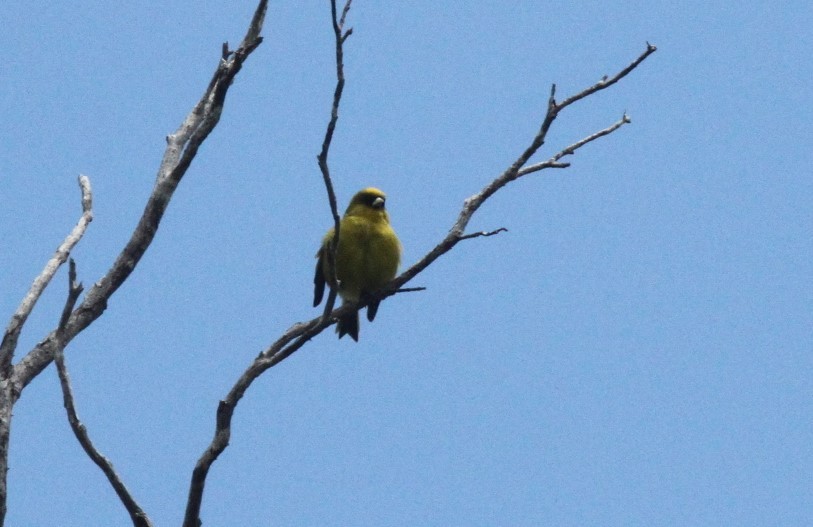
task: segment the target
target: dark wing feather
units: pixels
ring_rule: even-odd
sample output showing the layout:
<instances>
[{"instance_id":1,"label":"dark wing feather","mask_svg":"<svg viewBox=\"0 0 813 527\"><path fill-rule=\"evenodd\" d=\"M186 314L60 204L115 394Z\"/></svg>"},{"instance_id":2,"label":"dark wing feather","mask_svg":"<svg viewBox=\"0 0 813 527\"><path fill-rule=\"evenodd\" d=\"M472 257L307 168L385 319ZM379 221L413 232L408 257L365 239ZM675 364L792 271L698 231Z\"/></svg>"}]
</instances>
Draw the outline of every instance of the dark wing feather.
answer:
<instances>
[{"instance_id":1,"label":"dark wing feather","mask_svg":"<svg viewBox=\"0 0 813 527\"><path fill-rule=\"evenodd\" d=\"M326 282L323 271L323 259L325 256L324 249L320 249L318 255L314 277L314 298L313 307L318 306L321 302L324 294Z\"/></svg>"}]
</instances>

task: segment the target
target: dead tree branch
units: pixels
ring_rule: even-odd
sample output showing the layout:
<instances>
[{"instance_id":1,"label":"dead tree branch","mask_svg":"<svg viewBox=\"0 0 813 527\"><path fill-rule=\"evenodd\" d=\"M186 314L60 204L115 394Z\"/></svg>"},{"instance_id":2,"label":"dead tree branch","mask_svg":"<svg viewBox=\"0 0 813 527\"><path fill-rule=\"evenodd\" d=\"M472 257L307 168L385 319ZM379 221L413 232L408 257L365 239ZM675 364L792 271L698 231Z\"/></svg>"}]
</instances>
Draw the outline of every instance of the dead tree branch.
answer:
<instances>
[{"instance_id":1,"label":"dead tree branch","mask_svg":"<svg viewBox=\"0 0 813 527\"><path fill-rule=\"evenodd\" d=\"M92 205L92 191L89 177L80 174L78 181L82 195L82 214L77 224L58 248L43 270L33 283L17 310L13 315L4 335L0 349L0 371L4 378L8 378L11 371L11 363L21 331L34 306L60 266L67 260L72 250L81 239L93 218Z\"/></svg>"},{"instance_id":2,"label":"dead tree branch","mask_svg":"<svg viewBox=\"0 0 813 527\"><path fill-rule=\"evenodd\" d=\"M335 55L337 82L335 87L331 112L331 117L328 124L320 153L317 158L328 196L328 200L334 222L334 235L331 242L331 249L328 253L329 268L333 270L333 282L337 283L335 260L340 236L340 219L336 197L329 171L328 160L328 155L333 136L338 119L338 113L345 82L343 54L343 44L352 33L352 28L344 31L345 20L351 6L352 0L347 0L339 18L337 18L336 0L331 0L331 7L332 23L335 41ZM323 313L326 318L333 309L337 295L334 288L330 289Z\"/></svg>"},{"instance_id":3,"label":"dead tree branch","mask_svg":"<svg viewBox=\"0 0 813 527\"><path fill-rule=\"evenodd\" d=\"M90 288L83 301L71 314L64 328L65 345L98 318L106 309L108 300L130 275L152 242L175 190L189 167L199 148L217 124L222 113L228 89L247 58L262 42L261 31L267 7L267 0L260 0L247 32L239 47L233 53L224 44L222 56L209 84L201 98L176 131L167 137L167 146L157 176L155 185L140 220L129 241L116 259L110 270ZM12 376L16 398L20 391L50 363L54 355L56 342L55 329L14 366Z\"/></svg>"},{"instance_id":4,"label":"dead tree branch","mask_svg":"<svg viewBox=\"0 0 813 527\"><path fill-rule=\"evenodd\" d=\"M648 56L655 51L655 47L647 44L647 50L630 65L610 79L606 79L559 104L555 100L555 85L551 91L547 112L539 131L530 144L513 164L477 194L465 200L462 210L447 236L419 261L391 282L385 292L381 294L382 298L398 293L423 289L402 287L442 255L448 252L460 241L479 237L495 235L508 229L500 228L493 231L464 234L465 229L474 213L490 196L510 182L522 176L547 168L565 168L568 164L558 162L562 157L572 154L585 145L616 130L630 121L625 114L622 120L563 149L547 161L526 167L528 162L544 143L548 130L560 111L574 102L611 85L629 73ZM198 527L200 523L199 514L205 480L211 466L228 445L231 435L231 421L237 405L253 382L265 371L283 361L310 340L350 311L364 307L363 303L359 305L345 305L330 312L329 316L319 316L307 322L294 324L279 339L258 355L236 382L217 408L215 432L211 442L199 459L193 473L184 527ZM342 36L340 23L336 23L335 0L331 0L337 43L337 63L341 64L341 44L348 35L349 31ZM341 90L337 87L332 114L331 123L335 126ZM332 188L326 165L326 148L323 143L325 165L322 171L330 196ZM338 217L334 195L331 207L338 228ZM342 23L349 5L349 0L342 14ZM339 83L343 85L343 77L339 67ZM329 125L328 135L333 134Z\"/></svg>"},{"instance_id":5,"label":"dead tree branch","mask_svg":"<svg viewBox=\"0 0 813 527\"><path fill-rule=\"evenodd\" d=\"M489 231L476 232L461 236L460 241L464 240L476 238L481 237L488 237L496 235L502 232L507 232L509 229L502 227L495 230ZM396 291L396 293L404 291L400 289Z\"/></svg>"},{"instance_id":6,"label":"dead tree branch","mask_svg":"<svg viewBox=\"0 0 813 527\"><path fill-rule=\"evenodd\" d=\"M89 178L83 175L78 178L82 196L82 215L74 228L58 248L41 273L36 279L13 316L0 345L0 527L3 526L6 512L7 492L8 451L12 410L19 395L19 388L13 380L13 369L11 364L21 330L37 301L59 268L67 259L72 250L82 237L93 218L92 207L92 192Z\"/></svg>"},{"instance_id":7,"label":"dead tree branch","mask_svg":"<svg viewBox=\"0 0 813 527\"><path fill-rule=\"evenodd\" d=\"M539 165L530 165L523 172L523 168L544 143L550 126L562 110L577 101L610 86L631 72L649 56L656 51L656 47L648 43L646 50L629 65L611 78L607 78L560 103L555 100L555 85L552 86L547 111L539 131L530 144L510 167L476 194L466 199L456 221L445 238L423 258L391 282L389 290L395 290L411 280L438 258L449 251L463 238L465 229L473 215L489 197L509 183L525 175L547 168L565 168L568 164L559 163L558 160L567 155L571 155L581 147L616 130L631 121L626 115L618 122L605 129L595 133L561 150L550 159Z\"/></svg>"},{"instance_id":8,"label":"dead tree branch","mask_svg":"<svg viewBox=\"0 0 813 527\"><path fill-rule=\"evenodd\" d=\"M231 432L231 421L235 407L253 381L264 371L285 358L274 359L273 355L263 352L236 383L225 399L220 402L217 412L215 434L210 444L199 459L193 471L183 527L197 527L201 525L200 514L206 478L211 466L228 445ZM330 118L317 160L323 178L334 223L334 235L328 257L335 276L335 261L340 233L340 219L335 192L333 187L328 164L328 154L338 120L340 103L345 83L343 53L343 44L352 33L352 28L344 30L345 21L353 0L347 0L339 16L337 12L336 0L331 0L331 13L335 44L335 57L337 82L335 86ZM296 338L299 344L286 355L286 357L331 324L336 312L332 312L337 293L331 288L328 296L323 315L307 324L293 326L277 343L287 343Z\"/></svg>"},{"instance_id":9,"label":"dead tree branch","mask_svg":"<svg viewBox=\"0 0 813 527\"><path fill-rule=\"evenodd\" d=\"M613 132L622 126L632 122L625 113L620 120L608 127L580 140L573 144L565 148L546 161L527 166L518 171L517 176L521 177L534 172L548 168L566 168L570 166L570 163L560 163L559 161L562 157L575 154L576 150L591 142L596 140Z\"/></svg>"},{"instance_id":10,"label":"dead tree branch","mask_svg":"<svg viewBox=\"0 0 813 527\"><path fill-rule=\"evenodd\" d=\"M65 328L77 300L83 289L82 284L76 281L76 272L74 259L70 259L69 266L69 292L58 328L56 337L57 343L54 357L63 395L63 402L71 428L78 441L90 459L102 470L130 516L134 527L152 527L152 523L146 514L136 502L116 472L111 462L93 445L86 428L82 423L77 415L71 383L64 358L64 345L63 340Z\"/></svg>"},{"instance_id":11,"label":"dead tree branch","mask_svg":"<svg viewBox=\"0 0 813 527\"><path fill-rule=\"evenodd\" d=\"M227 43L223 45L220 59L210 82L202 96L175 132L166 138L167 146L157 173L156 182L139 221L128 242L106 274L93 284L78 307L74 307L76 299L70 304L71 312L65 315L58 328L53 330L18 362L12 366L12 358L23 326L34 305L60 265L64 263L92 219L90 182L85 176L79 177L82 190L83 215L77 226L59 248L35 282L12 318L0 344L0 527L4 524L6 509L9 432L13 406L26 386L49 365L56 355L104 312L111 297L128 278L152 242L175 190L195 157L199 148L218 123L224 107L228 90L247 58L262 42L261 32L267 9L267 0L260 0L244 38L236 50L230 51ZM149 525L143 522L136 525Z\"/></svg>"}]
</instances>

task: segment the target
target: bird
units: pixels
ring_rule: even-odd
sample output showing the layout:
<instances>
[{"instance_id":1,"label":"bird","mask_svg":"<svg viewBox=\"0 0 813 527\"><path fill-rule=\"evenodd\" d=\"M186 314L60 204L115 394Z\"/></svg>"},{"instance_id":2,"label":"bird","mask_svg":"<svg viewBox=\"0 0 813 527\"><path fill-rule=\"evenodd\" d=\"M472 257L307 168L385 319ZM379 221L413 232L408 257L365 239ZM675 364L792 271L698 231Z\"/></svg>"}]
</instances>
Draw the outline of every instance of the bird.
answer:
<instances>
[{"instance_id":1,"label":"bird","mask_svg":"<svg viewBox=\"0 0 813 527\"><path fill-rule=\"evenodd\" d=\"M336 266L335 279L329 256L334 235L334 228L328 229L316 254L317 262L314 277L314 307L319 305L323 297L326 283L331 289L336 289L344 304L354 304L368 300L367 317L371 323L375 318L380 300L374 300L369 297L381 289L395 277L400 263L402 245L391 225L385 206L387 197L380 189L369 187L356 193L351 200L340 222L339 241L335 257ZM336 331L340 340L344 335L348 335L358 343L359 325L358 309L338 319Z\"/></svg>"}]
</instances>

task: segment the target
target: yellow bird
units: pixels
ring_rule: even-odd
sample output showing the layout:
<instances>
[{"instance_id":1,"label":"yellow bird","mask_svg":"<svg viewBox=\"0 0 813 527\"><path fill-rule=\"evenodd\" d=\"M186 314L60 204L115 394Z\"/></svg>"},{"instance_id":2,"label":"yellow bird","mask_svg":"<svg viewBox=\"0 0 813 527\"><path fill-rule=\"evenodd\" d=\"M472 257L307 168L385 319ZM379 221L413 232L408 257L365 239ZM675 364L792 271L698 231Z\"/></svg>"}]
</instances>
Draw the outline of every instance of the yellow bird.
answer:
<instances>
[{"instance_id":1,"label":"yellow bird","mask_svg":"<svg viewBox=\"0 0 813 527\"><path fill-rule=\"evenodd\" d=\"M336 277L338 281L338 293L346 304L355 304L384 287L396 274L400 261L402 246L391 225L385 207L386 196L381 190L371 187L359 191L352 199L340 223L339 243L336 254ZM316 255L318 259L314 279L314 307L321 303L326 283L333 289L337 289L328 257L335 230L331 228L324 237L320 248ZM358 341L359 323L358 310L339 319L336 330L340 338L347 334L354 340ZM374 301L367 306L367 319L373 321L380 302Z\"/></svg>"}]
</instances>

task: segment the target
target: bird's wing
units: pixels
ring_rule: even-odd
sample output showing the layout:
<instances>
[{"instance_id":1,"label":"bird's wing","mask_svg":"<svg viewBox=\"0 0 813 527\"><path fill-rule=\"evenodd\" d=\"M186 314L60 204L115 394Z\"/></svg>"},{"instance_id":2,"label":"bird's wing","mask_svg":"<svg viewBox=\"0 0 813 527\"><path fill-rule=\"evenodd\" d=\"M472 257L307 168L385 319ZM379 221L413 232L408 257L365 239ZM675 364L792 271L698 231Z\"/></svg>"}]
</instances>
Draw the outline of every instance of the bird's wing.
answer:
<instances>
[{"instance_id":1,"label":"bird's wing","mask_svg":"<svg viewBox=\"0 0 813 527\"><path fill-rule=\"evenodd\" d=\"M324 244L317 254L317 261L314 276L314 296L313 307L317 306L321 303L324 293L326 281L323 270L324 257L326 257Z\"/></svg>"}]
</instances>

